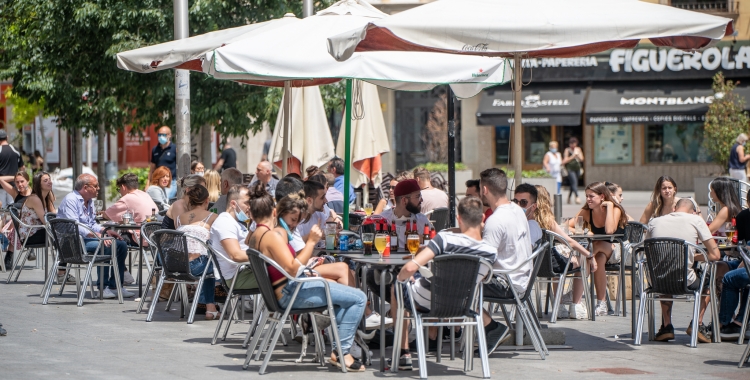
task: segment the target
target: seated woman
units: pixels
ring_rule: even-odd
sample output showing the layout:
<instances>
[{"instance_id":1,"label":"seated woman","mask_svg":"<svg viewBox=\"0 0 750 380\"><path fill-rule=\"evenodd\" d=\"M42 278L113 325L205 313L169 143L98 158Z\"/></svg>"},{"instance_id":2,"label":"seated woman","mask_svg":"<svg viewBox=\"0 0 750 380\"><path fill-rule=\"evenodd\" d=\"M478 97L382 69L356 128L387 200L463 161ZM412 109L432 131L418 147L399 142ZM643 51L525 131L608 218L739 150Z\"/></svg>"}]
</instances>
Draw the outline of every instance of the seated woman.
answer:
<instances>
[{"instance_id":1,"label":"seated woman","mask_svg":"<svg viewBox=\"0 0 750 380\"><path fill-rule=\"evenodd\" d=\"M188 199L186 212L176 219L177 230L182 231L204 242L210 239L211 224L216 220L217 215L208 211L208 191L203 185L197 185L188 189L185 195ZM194 240L187 238L191 273L195 276L201 276L209 262L209 257L205 248ZM206 277L200 290L200 297L198 303L206 305L206 320L212 320L218 318L218 312L214 301L215 289L215 279ZM213 274L213 263L208 268L208 274Z\"/></svg>"},{"instance_id":2,"label":"seated woman","mask_svg":"<svg viewBox=\"0 0 750 380\"><path fill-rule=\"evenodd\" d=\"M169 199L167 196L167 188L169 188L171 184L171 172L168 168L161 166L155 169L151 177L151 181L146 189L146 193L150 196L153 201L158 207L159 211L168 209L170 207L169 203Z\"/></svg>"},{"instance_id":3,"label":"seated woman","mask_svg":"<svg viewBox=\"0 0 750 380\"><path fill-rule=\"evenodd\" d=\"M52 191L52 181L50 175L45 172L40 172L34 176L32 193L24 201L20 210L19 218L22 223L32 226L36 225L40 226L44 225L44 215L48 212L57 212L54 205L55 197ZM25 241L27 246L32 245L45 244L46 240L46 229L43 227L32 227L20 226L17 234L15 233L9 235L10 243L6 257L12 257L15 250L20 251ZM58 271L58 283L64 280L65 272L64 268ZM69 276L68 282L73 278Z\"/></svg>"},{"instance_id":4,"label":"seated woman","mask_svg":"<svg viewBox=\"0 0 750 380\"><path fill-rule=\"evenodd\" d=\"M627 223L627 218L625 210L613 197L603 182L595 182L588 185L585 190L586 198L586 203L576 216L569 221L569 227L574 228L577 217L582 216L586 225L594 235L616 234L624 234L624 228ZM607 315L608 309L605 300L607 289L607 282L605 270L605 265L613 253L613 244L608 241L593 241L592 249L597 269L593 271L597 300L595 312L597 316Z\"/></svg>"},{"instance_id":5,"label":"seated woman","mask_svg":"<svg viewBox=\"0 0 750 380\"><path fill-rule=\"evenodd\" d=\"M175 220L187 210L188 198L185 192L190 188L197 185L201 185L205 187L206 183L204 177L200 175L192 174L179 180L179 187L183 193L178 195L178 198L170 207L162 221L162 227L166 229L175 229Z\"/></svg>"},{"instance_id":6,"label":"seated woman","mask_svg":"<svg viewBox=\"0 0 750 380\"><path fill-rule=\"evenodd\" d=\"M294 275L310 258L314 248L323 235L318 225L312 226L303 250L296 254L289 242L293 235L287 231L290 227L285 220L298 223L308 206L303 194L292 194L281 199L277 207L273 209L273 199L262 184L258 183L250 191L250 211L258 228L248 237L248 246L256 249L279 264L288 273ZM341 348L344 354L343 363L350 371L364 371L364 364L349 354L357 328L363 316L367 298L363 292L355 288L337 283L331 283L329 287L341 343ZM303 284L294 303L294 308L313 308L327 305L324 285L319 282L309 282ZM288 307L296 284L288 282L287 278L270 265L267 269L281 307ZM343 361L335 355L335 349L331 354L330 363L340 367ZM279 223L280 227L274 228L275 222Z\"/></svg>"},{"instance_id":7,"label":"seated woman","mask_svg":"<svg viewBox=\"0 0 750 380\"><path fill-rule=\"evenodd\" d=\"M537 193L536 209L534 211L534 218L542 229L554 232L564 237L567 243L576 251L590 259L593 258L592 254L576 241L568 236L556 222L550 199L550 196L546 188L540 185L536 185ZM584 290L580 275L573 281L572 290L562 295L561 300L561 305L572 305L567 309L560 307L557 318L587 319L587 313L586 304L581 302L582 296ZM571 255L569 259L572 268L576 268L580 267L578 257ZM595 260L589 260L590 269L593 273L597 268L597 264Z\"/></svg>"},{"instance_id":8,"label":"seated woman","mask_svg":"<svg viewBox=\"0 0 750 380\"><path fill-rule=\"evenodd\" d=\"M674 212L677 202L680 198L676 196L677 188L676 181L669 176L665 175L660 177L657 181L651 196L651 200L646 207L639 221L643 224L647 224L651 219L663 216Z\"/></svg>"},{"instance_id":9,"label":"seated woman","mask_svg":"<svg viewBox=\"0 0 750 380\"><path fill-rule=\"evenodd\" d=\"M206 187L209 192L209 202L213 203L217 201L221 194L221 176L218 171L213 170L209 170L204 173L204 177L206 181Z\"/></svg>"},{"instance_id":10,"label":"seated woman","mask_svg":"<svg viewBox=\"0 0 750 380\"><path fill-rule=\"evenodd\" d=\"M29 175L24 171L19 171L13 176L0 176L0 186L14 199L14 203L10 205L0 205L0 207L10 206L12 205L19 209L22 207L27 197L32 194L32 190L29 184ZM9 217L6 224L2 229L3 234L1 238L4 247L8 245L8 237L15 234L14 226ZM8 251L5 257L5 265L8 269L12 264L12 251ZM30 252L28 260L32 261L36 259L35 252ZM9 181L15 182L13 186Z\"/></svg>"}]
</instances>

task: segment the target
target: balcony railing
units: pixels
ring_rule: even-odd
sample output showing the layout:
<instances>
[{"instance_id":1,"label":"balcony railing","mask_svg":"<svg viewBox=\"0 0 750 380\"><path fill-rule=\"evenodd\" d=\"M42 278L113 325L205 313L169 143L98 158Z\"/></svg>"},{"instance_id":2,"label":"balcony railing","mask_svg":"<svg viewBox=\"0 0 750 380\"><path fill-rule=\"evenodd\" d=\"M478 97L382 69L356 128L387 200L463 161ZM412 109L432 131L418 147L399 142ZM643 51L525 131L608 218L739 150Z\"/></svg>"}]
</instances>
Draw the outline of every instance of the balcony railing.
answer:
<instances>
[{"instance_id":1,"label":"balcony railing","mask_svg":"<svg viewBox=\"0 0 750 380\"><path fill-rule=\"evenodd\" d=\"M695 1L685 2L672 0L670 4L674 7L682 9L696 11L714 13L739 13L739 1L701 1L699 2Z\"/></svg>"}]
</instances>

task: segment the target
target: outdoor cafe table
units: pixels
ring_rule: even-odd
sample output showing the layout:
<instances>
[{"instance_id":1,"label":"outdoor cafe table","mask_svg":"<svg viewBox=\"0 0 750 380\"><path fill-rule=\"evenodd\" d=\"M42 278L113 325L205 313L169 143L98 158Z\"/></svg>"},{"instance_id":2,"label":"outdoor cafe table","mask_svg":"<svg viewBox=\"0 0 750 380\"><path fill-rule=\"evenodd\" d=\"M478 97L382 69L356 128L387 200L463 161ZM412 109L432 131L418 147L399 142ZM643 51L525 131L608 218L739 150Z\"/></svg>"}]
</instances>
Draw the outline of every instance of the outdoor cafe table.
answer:
<instances>
[{"instance_id":1,"label":"outdoor cafe table","mask_svg":"<svg viewBox=\"0 0 750 380\"><path fill-rule=\"evenodd\" d=\"M105 229L111 229L117 231L140 231L141 227L143 223L139 223L123 224L112 222L109 222L101 224ZM143 259L144 255L143 244L144 243L143 236L138 235L140 236L138 246L139 244L138 285L138 297L142 297L143 293L142 291L143 279L142 273L143 267ZM113 251L113 260L115 255ZM114 250L114 246L112 249Z\"/></svg>"},{"instance_id":2,"label":"outdoor cafe table","mask_svg":"<svg viewBox=\"0 0 750 380\"><path fill-rule=\"evenodd\" d=\"M404 257L411 256L408 252L392 252L390 256L381 259L377 251L373 251L373 255L365 256L363 252L359 250L349 251L329 251L324 252L349 259L354 262L359 266L381 270L380 287L380 314L381 318L380 335L380 347L379 351L380 365L380 372L385 372L385 352L386 348L385 335L385 300L387 296L385 288L386 278L387 272L394 272L393 275L396 276L396 270L406 264L409 260L404 260ZM367 293L366 275L366 271L362 271L361 278L359 284L364 292ZM394 342L394 347L400 343Z\"/></svg>"},{"instance_id":3,"label":"outdoor cafe table","mask_svg":"<svg viewBox=\"0 0 750 380\"><path fill-rule=\"evenodd\" d=\"M590 252L594 241L602 241L619 242L621 249L621 256L619 272L620 277L618 293L621 294L622 317L627 317L626 310L625 279L625 253L623 240L624 234L576 234L569 236L573 239L578 240L588 240L588 248ZM589 307L591 311L592 322L596 319L596 302L594 280L593 272L590 277L590 288L591 300L589 300ZM631 312L635 310L635 297L631 295ZM635 289L635 276L631 274L631 289ZM633 313L632 331L635 332L635 313ZM634 268L634 260L631 260L631 273L635 273Z\"/></svg>"}]
</instances>

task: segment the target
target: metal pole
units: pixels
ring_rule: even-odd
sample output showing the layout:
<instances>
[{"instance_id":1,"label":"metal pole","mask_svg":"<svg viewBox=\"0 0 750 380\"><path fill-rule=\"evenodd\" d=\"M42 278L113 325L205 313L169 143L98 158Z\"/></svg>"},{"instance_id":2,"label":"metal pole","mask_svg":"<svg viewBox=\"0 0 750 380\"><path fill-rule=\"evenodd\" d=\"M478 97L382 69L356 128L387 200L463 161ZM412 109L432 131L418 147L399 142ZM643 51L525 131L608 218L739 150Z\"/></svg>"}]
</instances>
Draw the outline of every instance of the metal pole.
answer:
<instances>
[{"instance_id":1,"label":"metal pole","mask_svg":"<svg viewBox=\"0 0 750 380\"><path fill-rule=\"evenodd\" d=\"M522 173L522 162L523 158L522 153L523 148L522 135L522 118L521 99L522 77L522 62L520 53L515 53L514 56L514 117L513 136L511 148L512 152L512 161L515 172L513 191L521 183Z\"/></svg>"},{"instance_id":2,"label":"metal pole","mask_svg":"<svg viewBox=\"0 0 750 380\"><path fill-rule=\"evenodd\" d=\"M312 0L303 0L303 18L305 18L314 15L313 2Z\"/></svg>"},{"instance_id":3,"label":"metal pole","mask_svg":"<svg viewBox=\"0 0 750 380\"><path fill-rule=\"evenodd\" d=\"M349 186L350 180L351 152L351 124L352 102L352 79L346 79L346 94L345 117L345 141L344 174L344 200L343 219L344 229L348 231L349 225L349 206L350 190Z\"/></svg>"},{"instance_id":4,"label":"metal pole","mask_svg":"<svg viewBox=\"0 0 750 380\"><path fill-rule=\"evenodd\" d=\"M449 198L450 220L449 224L451 227L455 227L456 215L456 189L457 185L455 182L455 152L456 148L455 137L456 133L455 128L455 106L454 95L450 85L448 85L447 98L448 137L448 168Z\"/></svg>"},{"instance_id":5,"label":"metal pole","mask_svg":"<svg viewBox=\"0 0 750 380\"><path fill-rule=\"evenodd\" d=\"M291 133L291 114L292 92L289 81L285 81L284 84L283 107L284 121L282 133L280 134L282 138L282 149L281 153L282 165L282 177L288 175L289 141L289 137Z\"/></svg>"},{"instance_id":6,"label":"metal pole","mask_svg":"<svg viewBox=\"0 0 750 380\"><path fill-rule=\"evenodd\" d=\"M177 153L177 174L178 178L184 177L190 174L191 151L190 136L190 75L188 70L181 70L177 69L175 73L175 141ZM188 0L174 0L173 4L174 14L174 40L189 38L188 19Z\"/></svg>"},{"instance_id":7,"label":"metal pole","mask_svg":"<svg viewBox=\"0 0 750 380\"><path fill-rule=\"evenodd\" d=\"M562 223L563 214L562 209L562 195L560 194L556 194L552 197L554 197L554 213L555 219L558 224Z\"/></svg>"}]
</instances>

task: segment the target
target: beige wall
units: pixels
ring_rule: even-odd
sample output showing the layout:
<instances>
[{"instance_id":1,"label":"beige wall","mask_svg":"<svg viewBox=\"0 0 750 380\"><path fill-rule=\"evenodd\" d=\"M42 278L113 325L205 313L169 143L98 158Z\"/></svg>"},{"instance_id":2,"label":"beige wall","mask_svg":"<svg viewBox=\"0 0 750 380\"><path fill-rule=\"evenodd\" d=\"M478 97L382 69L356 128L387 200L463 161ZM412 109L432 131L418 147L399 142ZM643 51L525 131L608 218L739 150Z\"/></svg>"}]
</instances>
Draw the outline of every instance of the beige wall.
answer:
<instances>
[{"instance_id":1,"label":"beige wall","mask_svg":"<svg viewBox=\"0 0 750 380\"><path fill-rule=\"evenodd\" d=\"M461 143L462 161L467 167L473 171L473 175L476 179L481 171L494 166L494 128L486 126L477 126L476 111L478 107L481 94L471 98L461 100Z\"/></svg>"},{"instance_id":2,"label":"beige wall","mask_svg":"<svg viewBox=\"0 0 750 380\"><path fill-rule=\"evenodd\" d=\"M634 163L630 165L594 165L593 140L593 125L585 125L584 130L583 147L585 160L584 164L585 172L585 182L589 183L597 181L610 181L618 184L626 190L652 190L657 178L663 175L668 175L675 179L680 191L693 191L693 177L705 177L721 171L720 166L713 164L644 164L644 125L634 125L633 147Z\"/></svg>"}]
</instances>

